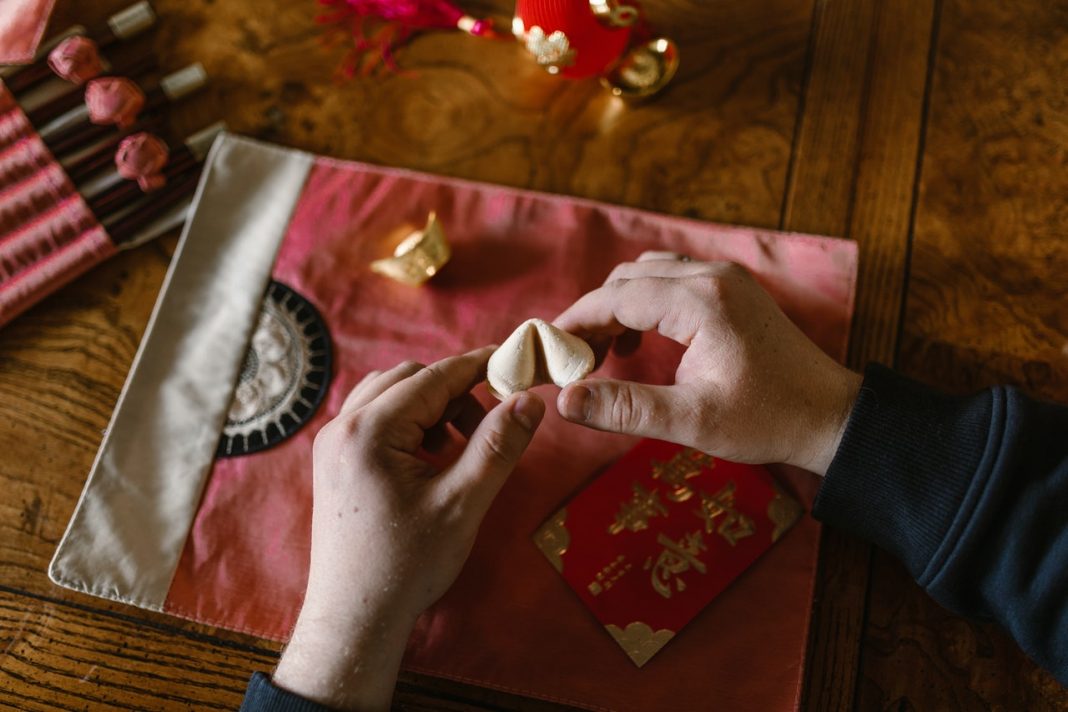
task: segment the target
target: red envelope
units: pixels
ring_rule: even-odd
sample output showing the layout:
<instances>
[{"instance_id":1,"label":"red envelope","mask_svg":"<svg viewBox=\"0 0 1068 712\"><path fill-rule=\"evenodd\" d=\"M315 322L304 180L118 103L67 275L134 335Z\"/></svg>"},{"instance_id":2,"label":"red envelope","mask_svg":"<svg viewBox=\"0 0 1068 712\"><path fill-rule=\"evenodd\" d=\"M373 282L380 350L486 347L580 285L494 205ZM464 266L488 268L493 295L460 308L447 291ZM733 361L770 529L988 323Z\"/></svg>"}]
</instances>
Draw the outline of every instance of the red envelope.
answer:
<instances>
[{"instance_id":1,"label":"red envelope","mask_svg":"<svg viewBox=\"0 0 1068 712\"><path fill-rule=\"evenodd\" d=\"M647 439L636 446L546 522L534 535L535 543L636 665L641 667L679 631L789 529L803 513L802 507L778 488L765 468L720 460L690 448Z\"/></svg>"}]
</instances>

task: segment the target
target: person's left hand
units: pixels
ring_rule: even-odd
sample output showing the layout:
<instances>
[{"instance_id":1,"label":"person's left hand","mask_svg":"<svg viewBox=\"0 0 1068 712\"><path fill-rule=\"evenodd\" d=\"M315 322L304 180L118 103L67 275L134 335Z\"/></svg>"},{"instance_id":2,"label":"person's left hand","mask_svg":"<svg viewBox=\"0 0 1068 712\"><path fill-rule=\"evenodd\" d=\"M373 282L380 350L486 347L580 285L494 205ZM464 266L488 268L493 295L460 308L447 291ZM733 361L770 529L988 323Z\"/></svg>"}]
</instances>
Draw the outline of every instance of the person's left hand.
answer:
<instances>
[{"instance_id":1,"label":"person's left hand","mask_svg":"<svg viewBox=\"0 0 1068 712\"><path fill-rule=\"evenodd\" d=\"M321 703L341 709L388 709L401 657L415 618L445 592L458 575L470 551L483 516L530 441L544 413L544 404L534 393L518 393L486 413L468 391L481 380L492 348L488 347L426 366L409 361L385 372L371 372L347 397L338 416L321 430L315 439L311 562L305 601L290 643L274 675L274 684ZM421 448L440 439L446 422L470 439L455 462L441 471L429 464Z\"/></svg>"}]
</instances>

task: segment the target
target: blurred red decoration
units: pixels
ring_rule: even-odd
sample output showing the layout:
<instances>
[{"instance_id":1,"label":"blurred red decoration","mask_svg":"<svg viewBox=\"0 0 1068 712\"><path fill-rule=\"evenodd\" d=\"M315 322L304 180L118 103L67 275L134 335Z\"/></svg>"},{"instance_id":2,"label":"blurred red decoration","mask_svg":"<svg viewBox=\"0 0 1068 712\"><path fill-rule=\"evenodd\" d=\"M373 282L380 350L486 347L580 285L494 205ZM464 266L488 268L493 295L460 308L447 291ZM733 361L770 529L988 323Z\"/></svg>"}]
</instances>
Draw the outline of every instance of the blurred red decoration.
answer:
<instances>
[{"instance_id":1,"label":"blurred red decoration","mask_svg":"<svg viewBox=\"0 0 1068 712\"><path fill-rule=\"evenodd\" d=\"M606 0L517 0L512 32L542 66L551 73L566 77L578 78L604 75L620 58L629 44L633 27L638 18L637 6L610 3Z\"/></svg>"},{"instance_id":2,"label":"blurred red decoration","mask_svg":"<svg viewBox=\"0 0 1068 712\"><path fill-rule=\"evenodd\" d=\"M474 18L446 0L319 0L320 4L332 10L318 17L318 22L343 30L352 43L352 49L341 70L346 76L353 76L357 71L368 75L383 63L396 70L393 50L408 41L414 34L427 29L459 29L472 35L487 37L493 36L491 21Z\"/></svg>"}]
</instances>

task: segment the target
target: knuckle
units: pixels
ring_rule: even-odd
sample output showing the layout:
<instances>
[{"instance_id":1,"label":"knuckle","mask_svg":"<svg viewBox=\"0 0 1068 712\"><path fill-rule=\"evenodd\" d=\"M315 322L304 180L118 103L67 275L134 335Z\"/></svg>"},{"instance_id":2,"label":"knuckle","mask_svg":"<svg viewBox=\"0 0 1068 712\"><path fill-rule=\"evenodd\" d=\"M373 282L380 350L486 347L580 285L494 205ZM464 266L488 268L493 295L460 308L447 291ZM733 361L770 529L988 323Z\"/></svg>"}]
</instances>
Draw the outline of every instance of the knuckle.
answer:
<instances>
[{"instance_id":1,"label":"knuckle","mask_svg":"<svg viewBox=\"0 0 1068 712\"><path fill-rule=\"evenodd\" d=\"M333 431L333 420L322 427L316 434L313 440L313 453L319 452L330 446L334 438Z\"/></svg>"},{"instance_id":2,"label":"knuckle","mask_svg":"<svg viewBox=\"0 0 1068 712\"><path fill-rule=\"evenodd\" d=\"M425 365L417 361L409 359L404 361L396 367L397 370L403 372L417 372L425 368Z\"/></svg>"},{"instance_id":3,"label":"knuckle","mask_svg":"<svg viewBox=\"0 0 1068 712\"><path fill-rule=\"evenodd\" d=\"M447 383L448 375L446 362L440 362L423 368L418 375L420 379L420 386L418 393L423 405L428 407L436 400L448 400L448 388Z\"/></svg>"},{"instance_id":4,"label":"knuckle","mask_svg":"<svg viewBox=\"0 0 1068 712\"><path fill-rule=\"evenodd\" d=\"M313 446L320 447L320 440L324 446L353 439L366 425L366 415L362 410L341 415L323 426L316 435Z\"/></svg>"},{"instance_id":5,"label":"knuckle","mask_svg":"<svg viewBox=\"0 0 1068 712\"><path fill-rule=\"evenodd\" d=\"M512 461L514 454L514 445L502 430L498 429L491 429L480 442L480 454L484 460L488 460L505 463Z\"/></svg>"},{"instance_id":6,"label":"knuckle","mask_svg":"<svg viewBox=\"0 0 1068 712\"><path fill-rule=\"evenodd\" d=\"M620 388L610 402L607 416L609 425L615 430L621 432L635 432L640 429L646 419L644 411L636 399L631 388Z\"/></svg>"},{"instance_id":7,"label":"knuckle","mask_svg":"<svg viewBox=\"0 0 1068 712\"><path fill-rule=\"evenodd\" d=\"M749 275L748 271L745 267L738 263L733 261L727 261L722 264L722 272L725 276L736 279L745 277Z\"/></svg>"},{"instance_id":8,"label":"knuckle","mask_svg":"<svg viewBox=\"0 0 1068 712\"><path fill-rule=\"evenodd\" d=\"M690 283L693 293L705 302L721 303L728 297L733 279L728 268L724 268L696 276Z\"/></svg>"},{"instance_id":9,"label":"knuckle","mask_svg":"<svg viewBox=\"0 0 1068 712\"><path fill-rule=\"evenodd\" d=\"M615 282L626 278L630 274L633 263L620 263L614 267L605 281L605 283Z\"/></svg>"}]
</instances>

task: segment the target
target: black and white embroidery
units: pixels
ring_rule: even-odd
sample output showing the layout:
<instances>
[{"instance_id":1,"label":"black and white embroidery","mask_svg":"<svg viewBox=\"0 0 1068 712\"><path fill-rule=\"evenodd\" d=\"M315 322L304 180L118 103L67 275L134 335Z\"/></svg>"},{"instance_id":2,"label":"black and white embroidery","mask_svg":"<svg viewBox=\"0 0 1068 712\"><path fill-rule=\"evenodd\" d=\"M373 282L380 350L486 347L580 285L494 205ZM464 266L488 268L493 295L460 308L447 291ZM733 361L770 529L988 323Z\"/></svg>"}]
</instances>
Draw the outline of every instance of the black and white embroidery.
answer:
<instances>
[{"instance_id":1,"label":"black and white embroidery","mask_svg":"<svg viewBox=\"0 0 1068 712\"><path fill-rule=\"evenodd\" d=\"M260 316L241 370L217 453L221 457L253 453L276 445L297 432L313 415L322 401L329 384L331 372L331 345L328 331L319 313L308 301L284 284L273 280L267 289Z\"/></svg>"}]
</instances>

